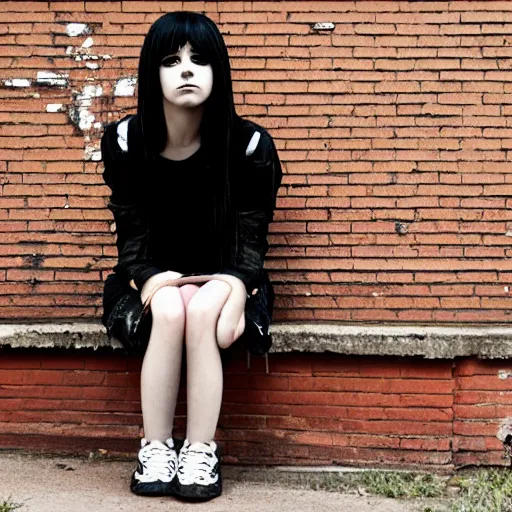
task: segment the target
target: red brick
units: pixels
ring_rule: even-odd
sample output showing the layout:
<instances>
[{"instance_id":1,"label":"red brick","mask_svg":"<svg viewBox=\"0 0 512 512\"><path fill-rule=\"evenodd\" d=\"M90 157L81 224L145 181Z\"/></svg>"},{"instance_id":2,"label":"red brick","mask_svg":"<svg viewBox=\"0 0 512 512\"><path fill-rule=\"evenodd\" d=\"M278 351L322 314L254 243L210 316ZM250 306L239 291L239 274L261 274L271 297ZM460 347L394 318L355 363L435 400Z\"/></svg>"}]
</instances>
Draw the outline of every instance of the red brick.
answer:
<instances>
[{"instance_id":1,"label":"red brick","mask_svg":"<svg viewBox=\"0 0 512 512\"><path fill-rule=\"evenodd\" d=\"M497 393L493 390L485 391L461 390L456 390L454 394L455 403L460 404L477 404L486 403L505 404L507 405L512 404L512 392L504 391Z\"/></svg>"},{"instance_id":2,"label":"red brick","mask_svg":"<svg viewBox=\"0 0 512 512\"><path fill-rule=\"evenodd\" d=\"M459 467L470 466L490 465L493 466L510 466L510 459L503 454L503 450L499 451L487 451L483 453L473 452L454 453L453 460L454 464Z\"/></svg>"},{"instance_id":3,"label":"red brick","mask_svg":"<svg viewBox=\"0 0 512 512\"><path fill-rule=\"evenodd\" d=\"M498 432L500 426L496 420L490 421L454 421L453 426L453 433L465 436L495 436Z\"/></svg>"}]
</instances>

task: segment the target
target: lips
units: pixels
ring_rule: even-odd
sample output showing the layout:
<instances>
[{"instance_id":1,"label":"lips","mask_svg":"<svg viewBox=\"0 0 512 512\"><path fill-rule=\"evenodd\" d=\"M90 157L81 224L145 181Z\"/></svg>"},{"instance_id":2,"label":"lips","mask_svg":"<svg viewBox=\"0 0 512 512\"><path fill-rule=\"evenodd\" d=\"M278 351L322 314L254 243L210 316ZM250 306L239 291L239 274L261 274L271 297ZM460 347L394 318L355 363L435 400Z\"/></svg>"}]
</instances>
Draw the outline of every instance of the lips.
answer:
<instances>
[{"instance_id":1,"label":"lips","mask_svg":"<svg viewBox=\"0 0 512 512\"><path fill-rule=\"evenodd\" d=\"M179 86L178 89L186 88L190 87L199 88L196 85L192 84L186 84Z\"/></svg>"}]
</instances>

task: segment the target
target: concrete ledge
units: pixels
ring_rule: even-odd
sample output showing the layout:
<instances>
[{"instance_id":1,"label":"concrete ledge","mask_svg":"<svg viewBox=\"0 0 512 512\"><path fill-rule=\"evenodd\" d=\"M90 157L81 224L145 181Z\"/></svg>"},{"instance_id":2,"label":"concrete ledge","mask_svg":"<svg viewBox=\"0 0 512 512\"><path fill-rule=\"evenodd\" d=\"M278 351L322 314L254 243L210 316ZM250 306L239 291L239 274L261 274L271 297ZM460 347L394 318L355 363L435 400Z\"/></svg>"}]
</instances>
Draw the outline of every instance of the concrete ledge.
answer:
<instances>
[{"instance_id":1,"label":"concrete ledge","mask_svg":"<svg viewBox=\"0 0 512 512\"><path fill-rule=\"evenodd\" d=\"M463 326L451 327L419 326L394 326L372 325L350 326L335 324L274 324L271 330L274 342L271 352L275 353L296 351L305 352L331 352L350 355L418 356L430 359L451 359L464 356L475 356L479 358L512 358L512 327ZM0 324L0 346L10 346L16 348L90 348L111 347L116 350L123 347L117 340L109 341L104 328L99 322L71 322L60 323Z\"/></svg>"}]
</instances>

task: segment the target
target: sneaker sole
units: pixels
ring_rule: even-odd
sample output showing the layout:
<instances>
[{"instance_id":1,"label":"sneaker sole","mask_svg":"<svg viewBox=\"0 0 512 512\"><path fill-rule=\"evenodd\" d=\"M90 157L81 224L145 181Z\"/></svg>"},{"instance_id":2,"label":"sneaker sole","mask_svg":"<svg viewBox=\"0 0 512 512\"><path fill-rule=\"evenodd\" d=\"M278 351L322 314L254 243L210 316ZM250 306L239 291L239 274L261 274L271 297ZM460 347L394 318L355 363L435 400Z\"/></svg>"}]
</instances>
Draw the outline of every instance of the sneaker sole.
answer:
<instances>
[{"instance_id":1,"label":"sneaker sole","mask_svg":"<svg viewBox=\"0 0 512 512\"><path fill-rule=\"evenodd\" d=\"M211 486L204 486L197 484L184 485L177 483L174 488L174 496L189 501L206 501L218 497L222 494L222 485L220 481L216 484L212 484Z\"/></svg>"},{"instance_id":2,"label":"sneaker sole","mask_svg":"<svg viewBox=\"0 0 512 512\"><path fill-rule=\"evenodd\" d=\"M132 479L130 484L130 488L131 492L137 495L144 496L175 496L174 491L174 485L173 481L169 482L163 482L159 481L153 482L140 482L136 480L132 474Z\"/></svg>"}]
</instances>

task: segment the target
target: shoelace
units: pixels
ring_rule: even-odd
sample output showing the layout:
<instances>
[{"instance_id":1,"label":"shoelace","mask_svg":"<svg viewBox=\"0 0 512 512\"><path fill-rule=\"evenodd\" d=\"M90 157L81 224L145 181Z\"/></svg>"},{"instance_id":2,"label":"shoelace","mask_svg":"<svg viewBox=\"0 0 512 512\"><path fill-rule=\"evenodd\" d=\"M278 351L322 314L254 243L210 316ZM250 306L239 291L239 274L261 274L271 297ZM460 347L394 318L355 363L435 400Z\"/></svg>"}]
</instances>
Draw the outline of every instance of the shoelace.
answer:
<instances>
[{"instance_id":1,"label":"shoelace","mask_svg":"<svg viewBox=\"0 0 512 512\"><path fill-rule=\"evenodd\" d=\"M163 482L170 482L176 473L177 458L174 450L163 444L158 441L153 441L141 449L139 453L139 459L144 467L144 471L141 480L146 481L154 481L159 480Z\"/></svg>"},{"instance_id":2,"label":"shoelace","mask_svg":"<svg viewBox=\"0 0 512 512\"><path fill-rule=\"evenodd\" d=\"M214 448L204 443L195 443L187 446L186 443L180 452L178 471L179 479L182 484L186 484L199 483L204 485L208 485L218 481L218 474L214 473L215 466L218 462Z\"/></svg>"}]
</instances>

